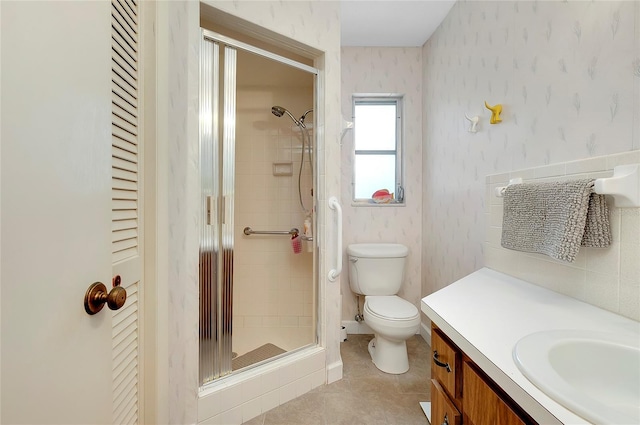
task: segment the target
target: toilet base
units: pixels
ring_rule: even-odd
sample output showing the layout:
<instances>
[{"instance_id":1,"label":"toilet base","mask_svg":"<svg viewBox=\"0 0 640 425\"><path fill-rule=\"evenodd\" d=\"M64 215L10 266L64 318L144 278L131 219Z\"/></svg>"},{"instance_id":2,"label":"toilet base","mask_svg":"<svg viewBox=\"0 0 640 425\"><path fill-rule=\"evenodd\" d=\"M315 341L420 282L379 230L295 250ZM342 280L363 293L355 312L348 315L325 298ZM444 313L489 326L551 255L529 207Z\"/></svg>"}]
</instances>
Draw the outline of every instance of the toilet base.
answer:
<instances>
[{"instance_id":1,"label":"toilet base","mask_svg":"<svg viewBox=\"0 0 640 425\"><path fill-rule=\"evenodd\" d=\"M377 335L369 342L368 349L373 362L376 367L383 372L391 374L403 374L409 370L409 365L406 344L405 340L399 341L390 341Z\"/></svg>"}]
</instances>

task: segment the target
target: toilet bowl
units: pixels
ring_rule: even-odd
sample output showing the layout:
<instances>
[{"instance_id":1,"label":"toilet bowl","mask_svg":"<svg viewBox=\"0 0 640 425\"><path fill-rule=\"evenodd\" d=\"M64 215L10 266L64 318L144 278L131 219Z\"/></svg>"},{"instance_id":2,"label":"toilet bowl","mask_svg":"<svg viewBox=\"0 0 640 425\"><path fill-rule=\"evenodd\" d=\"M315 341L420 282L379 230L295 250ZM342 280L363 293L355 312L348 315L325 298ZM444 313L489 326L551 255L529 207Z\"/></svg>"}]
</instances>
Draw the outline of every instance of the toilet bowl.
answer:
<instances>
[{"instance_id":1,"label":"toilet bowl","mask_svg":"<svg viewBox=\"0 0 640 425\"><path fill-rule=\"evenodd\" d=\"M364 307L364 320L374 332L375 336L370 342L368 349L373 362L380 371L392 374L401 374L409 371L409 365L406 344L406 340L417 333L420 323L420 317L418 309L412 304L397 296L366 296Z\"/></svg>"},{"instance_id":2,"label":"toilet bowl","mask_svg":"<svg viewBox=\"0 0 640 425\"><path fill-rule=\"evenodd\" d=\"M418 331L420 324L420 315L416 306L396 295L400 290L404 277L404 268L409 249L402 244L370 243L348 245L347 252L349 259L349 280L352 291L357 294L365 295L363 320L374 332L374 338L369 345L369 352L376 367L385 373L398 374L405 373L409 368L406 344L406 340Z\"/></svg>"}]
</instances>

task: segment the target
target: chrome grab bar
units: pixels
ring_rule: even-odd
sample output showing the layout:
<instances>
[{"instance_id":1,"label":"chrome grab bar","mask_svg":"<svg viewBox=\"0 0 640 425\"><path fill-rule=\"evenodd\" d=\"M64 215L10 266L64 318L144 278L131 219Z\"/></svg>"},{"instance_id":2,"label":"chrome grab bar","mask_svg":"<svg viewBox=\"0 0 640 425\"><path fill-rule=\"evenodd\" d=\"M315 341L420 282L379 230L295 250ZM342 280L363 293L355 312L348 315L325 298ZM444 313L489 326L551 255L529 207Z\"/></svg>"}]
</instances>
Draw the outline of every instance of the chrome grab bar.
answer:
<instances>
[{"instance_id":1,"label":"chrome grab bar","mask_svg":"<svg viewBox=\"0 0 640 425\"><path fill-rule=\"evenodd\" d=\"M290 229L292 230L286 231L255 231L251 229L252 228L248 226L244 228L243 233L248 236L251 235L291 235L295 237L299 235L299 229L295 228Z\"/></svg>"}]
</instances>

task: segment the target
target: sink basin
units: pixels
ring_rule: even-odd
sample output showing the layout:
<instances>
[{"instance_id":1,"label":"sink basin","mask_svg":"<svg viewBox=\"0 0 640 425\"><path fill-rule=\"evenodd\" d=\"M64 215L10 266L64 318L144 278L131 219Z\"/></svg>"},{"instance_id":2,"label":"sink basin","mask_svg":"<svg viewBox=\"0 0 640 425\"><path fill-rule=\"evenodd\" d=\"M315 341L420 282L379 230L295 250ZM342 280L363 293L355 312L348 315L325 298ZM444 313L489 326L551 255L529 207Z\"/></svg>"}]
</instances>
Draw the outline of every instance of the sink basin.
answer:
<instances>
[{"instance_id":1,"label":"sink basin","mask_svg":"<svg viewBox=\"0 0 640 425\"><path fill-rule=\"evenodd\" d=\"M513 350L513 356L517 366L526 378L552 399L587 420L595 424L640 424L640 335L614 334L577 330L552 330L530 334L518 341Z\"/></svg>"}]
</instances>

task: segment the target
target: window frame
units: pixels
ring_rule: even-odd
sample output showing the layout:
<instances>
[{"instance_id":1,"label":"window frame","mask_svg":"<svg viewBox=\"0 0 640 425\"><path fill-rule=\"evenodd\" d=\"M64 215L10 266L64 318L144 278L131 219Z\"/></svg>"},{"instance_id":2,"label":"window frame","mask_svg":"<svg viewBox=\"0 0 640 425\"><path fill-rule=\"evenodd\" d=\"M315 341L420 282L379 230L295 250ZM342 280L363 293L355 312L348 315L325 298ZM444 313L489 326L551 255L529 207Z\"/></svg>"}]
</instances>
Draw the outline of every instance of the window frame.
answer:
<instances>
[{"instance_id":1,"label":"window frame","mask_svg":"<svg viewBox=\"0 0 640 425\"><path fill-rule=\"evenodd\" d=\"M354 124L353 129L352 165L351 198L353 206L378 206L382 207L395 206L405 206L405 189L403 183L404 169L403 146L403 137L404 95L396 93L361 93L352 95L352 120ZM395 150L380 150L376 149L368 150L356 150L356 146L355 142L358 124L357 125L355 114L356 105L361 105L364 104L374 105L378 104L383 105L395 104L396 108L396 123ZM356 198L356 159L357 155L388 155L390 154L395 155L395 187L389 190L394 193L394 200L386 204L378 204L373 202L371 198ZM398 199L398 193L402 195Z\"/></svg>"}]
</instances>

